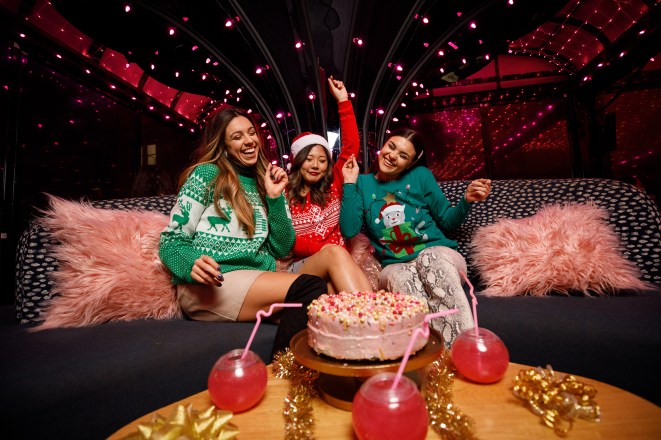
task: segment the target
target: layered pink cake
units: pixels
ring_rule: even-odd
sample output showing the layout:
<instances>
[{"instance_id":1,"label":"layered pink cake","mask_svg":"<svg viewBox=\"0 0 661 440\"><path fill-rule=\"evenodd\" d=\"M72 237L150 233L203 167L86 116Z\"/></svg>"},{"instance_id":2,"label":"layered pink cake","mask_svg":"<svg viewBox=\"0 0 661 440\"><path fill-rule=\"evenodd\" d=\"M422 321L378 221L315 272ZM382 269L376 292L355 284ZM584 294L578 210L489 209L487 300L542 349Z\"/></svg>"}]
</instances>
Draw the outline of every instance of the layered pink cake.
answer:
<instances>
[{"instance_id":1,"label":"layered pink cake","mask_svg":"<svg viewBox=\"0 0 661 440\"><path fill-rule=\"evenodd\" d=\"M334 295L324 294L310 304L308 308L308 338L310 346L318 353L338 359L357 360L391 360L403 357L406 351L413 332L422 326L428 310L426 303L415 297L403 294L380 291L374 292L339 293ZM412 354L424 347L428 339L419 335L412 349Z\"/></svg>"}]
</instances>

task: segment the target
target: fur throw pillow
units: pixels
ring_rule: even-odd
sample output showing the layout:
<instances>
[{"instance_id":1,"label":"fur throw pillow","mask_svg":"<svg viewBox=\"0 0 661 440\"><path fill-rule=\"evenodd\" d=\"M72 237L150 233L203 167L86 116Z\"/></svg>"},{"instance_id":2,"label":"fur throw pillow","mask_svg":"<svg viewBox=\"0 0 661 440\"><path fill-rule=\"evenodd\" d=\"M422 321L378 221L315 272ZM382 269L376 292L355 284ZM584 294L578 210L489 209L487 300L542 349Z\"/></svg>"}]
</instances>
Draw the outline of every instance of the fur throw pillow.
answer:
<instances>
[{"instance_id":1,"label":"fur throw pillow","mask_svg":"<svg viewBox=\"0 0 661 440\"><path fill-rule=\"evenodd\" d=\"M80 327L112 321L126 321L144 318L160 319L181 318L181 314L169 273L162 264L158 256L158 245L160 233L168 223L168 216L158 212L132 210L128 211L95 208L90 203L69 201L49 195L50 206L42 214L42 223L59 243L52 251L52 255L59 261L59 269L52 273L54 284L51 292L52 296L43 313L45 321L34 329L39 330L60 327Z\"/></svg>"},{"instance_id":2,"label":"fur throw pillow","mask_svg":"<svg viewBox=\"0 0 661 440\"><path fill-rule=\"evenodd\" d=\"M567 294L571 292L594 293L598 294L613 293L620 289L642 290L650 287L640 279L640 272L636 265L622 256L619 251L620 243L618 237L607 222L608 214L607 210L592 204L546 205L533 216L519 219L503 219L477 230L470 243L473 263L485 285L484 294L490 296L510 296L527 294L541 296L551 293Z\"/></svg>"}]
</instances>

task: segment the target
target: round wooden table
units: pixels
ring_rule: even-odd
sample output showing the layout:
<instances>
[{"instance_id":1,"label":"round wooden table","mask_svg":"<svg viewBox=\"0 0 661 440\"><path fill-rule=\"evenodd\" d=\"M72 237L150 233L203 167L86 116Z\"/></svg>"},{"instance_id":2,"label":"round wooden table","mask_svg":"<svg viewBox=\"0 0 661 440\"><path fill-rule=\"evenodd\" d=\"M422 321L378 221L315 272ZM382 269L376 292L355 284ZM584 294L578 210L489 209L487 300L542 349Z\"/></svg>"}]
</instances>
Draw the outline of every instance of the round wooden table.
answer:
<instances>
[{"instance_id":1,"label":"round wooden table","mask_svg":"<svg viewBox=\"0 0 661 440\"><path fill-rule=\"evenodd\" d=\"M475 422L475 436L482 439L496 440L500 439L513 440L550 439L559 440L558 436L512 394L513 379L520 370L532 368L511 362L505 377L497 383L488 385L476 384L455 376L452 389L454 402L461 411ZM596 423L579 419L575 421L567 438L571 440L590 439L661 439L661 407L626 391L592 379L577 376L577 379L598 389L595 399L601 410L601 421ZM289 380L275 378L269 365L269 380L265 396L257 406L248 411L234 415L231 422L239 428L238 439L284 439L283 400L288 390ZM351 413L335 407L318 398L313 401L316 439L356 439L351 424ZM154 411L167 418L176 406L192 404L195 410L204 410L212 405L207 390ZM136 431L139 423L149 423L152 412L119 429L108 439L117 440ZM431 428L428 433L428 439L440 438Z\"/></svg>"}]
</instances>

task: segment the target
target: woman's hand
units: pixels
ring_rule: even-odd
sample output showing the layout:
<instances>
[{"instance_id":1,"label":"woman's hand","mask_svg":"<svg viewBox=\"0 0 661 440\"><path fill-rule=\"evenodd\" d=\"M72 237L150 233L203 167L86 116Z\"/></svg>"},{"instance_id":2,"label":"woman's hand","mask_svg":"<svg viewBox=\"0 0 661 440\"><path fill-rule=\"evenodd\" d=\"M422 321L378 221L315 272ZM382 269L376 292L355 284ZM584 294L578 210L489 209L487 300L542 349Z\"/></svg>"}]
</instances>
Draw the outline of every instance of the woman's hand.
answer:
<instances>
[{"instance_id":1,"label":"woman's hand","mask_svg":"<svg viewBox=\"0 0 661 440\"><path fill-rule=\"evenodd\" d=\"M488 196L490 192L491 188L491 179L478 179L471 181L466 190L465 197L466 201L470 203L480 201L484 201Z\"/></svg>"},{"instance_id":2,"label":"woman's hand","mask_svg":"<svg viewBox=\"0 0 661 440\"><path fill-rule=\"evenodd\" d=\"M191 278L198 283L203 284L217 286L222 286L222 282L224 278L222 274L220 265L211 257L207 255L203 255L195 260L191 273Z\"/></svg>"},{"instance_id":3,"label":"woman's hand","mask_svg":"<svg viewBox=\"0 0 661 440\"><path fill-rule=\"evenodd\" d=\"M352 154L348 159L344 165L342 169L342 173L344 181L344 183L351 183L355 184L357 180L360 170L358 164L354 155Z\"/></svg>"},{"instance_id":4,"label":"woman's hand","mask_svg":"<svg viewBox=\"0 0 661 440\"><path fill-rule=\"evenodd\" d=\"M335 80L332 74L328 79L328 83L331 91L337 102L342 102L348 100L348 93L345 87L343 81Z\"/></svg>"},{"instance_id":5,"label":"woman's hand","mask_svg":"<svg viewBox=\"0 0 661 440\"><path fill-rule=\"evenodd\" d=\"M279 197L285 189L288 183L288 175L284 169L269 162L264 178L266 192L268 197L273 198Z\"/></svg>"}]
</instances>

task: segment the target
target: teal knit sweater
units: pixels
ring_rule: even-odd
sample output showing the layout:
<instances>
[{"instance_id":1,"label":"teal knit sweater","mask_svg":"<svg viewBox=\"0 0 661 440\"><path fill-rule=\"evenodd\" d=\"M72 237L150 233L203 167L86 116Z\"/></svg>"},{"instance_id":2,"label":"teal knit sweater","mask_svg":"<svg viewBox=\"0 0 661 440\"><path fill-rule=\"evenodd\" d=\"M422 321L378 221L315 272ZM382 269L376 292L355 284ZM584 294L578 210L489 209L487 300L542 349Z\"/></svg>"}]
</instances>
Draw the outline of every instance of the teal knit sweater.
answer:
<instances>
[{"instance_id":1,"label":"teal knit sweater","mask_svg":"<svg viewBox=\"0 0 661 440\"><path fill-rule=\"evenodd\" d=\"M358 234L363 227L383 266L412 260L425 248L435 246L444 246L456 249L458 244L444 235L460 226L470 210L470 205L463 197L456 206L452 206L443 193L430 170L421 166L416 166L395 181L379 182L372 173L359 175L356 184L345 184L340 215L340 230L345 237L351 238Z\"/></svg>"}]
</instances>

